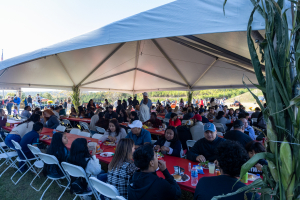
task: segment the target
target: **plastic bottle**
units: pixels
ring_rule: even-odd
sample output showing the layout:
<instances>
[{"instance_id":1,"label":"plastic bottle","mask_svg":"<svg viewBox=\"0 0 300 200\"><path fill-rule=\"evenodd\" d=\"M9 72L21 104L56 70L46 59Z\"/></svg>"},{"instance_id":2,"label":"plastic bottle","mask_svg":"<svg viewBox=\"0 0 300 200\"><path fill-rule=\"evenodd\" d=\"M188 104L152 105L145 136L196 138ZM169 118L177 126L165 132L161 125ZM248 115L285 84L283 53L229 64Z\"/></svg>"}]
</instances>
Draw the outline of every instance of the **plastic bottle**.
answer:
<instances>
[{"instance_id":1,"label":"plastic bottle","mask_svg":"<svg viewBox=\"0 0 300 200\"><path fill-rule=\"evenodd\" d=\"M188 171L191 172L191 163L189 163L188 167Z\"/></svg>"},{"instance_id":2,"label":"plastic bottle","mask_svg":"<svg viewBox=\"0 0 300 200\"><path fill-rule=\"evenodd\" d=\"M192 186L196 186L198 182L198 176L197 165L193 165L193 168L191 170L191 184Z\"/></svg>"}]
</instances>

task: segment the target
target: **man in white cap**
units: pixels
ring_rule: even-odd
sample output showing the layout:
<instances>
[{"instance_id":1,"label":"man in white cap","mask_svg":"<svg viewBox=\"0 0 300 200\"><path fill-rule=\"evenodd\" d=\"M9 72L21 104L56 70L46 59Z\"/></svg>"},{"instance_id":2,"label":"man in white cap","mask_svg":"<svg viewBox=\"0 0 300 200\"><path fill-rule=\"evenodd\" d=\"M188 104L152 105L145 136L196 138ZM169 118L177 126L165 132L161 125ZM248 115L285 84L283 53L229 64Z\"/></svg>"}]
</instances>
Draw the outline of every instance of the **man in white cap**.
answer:
<instances>
[{"instance_id":1,"label":"man in white cap","mask_svg":"<svg viewBox=\"0 0 300 200\"><path fill-rule=\"evenodd\" d=\"M140 103L140 105L145 104L149 107L149 113L151 113L152 102L149 98L148 100L148 93L146 92L143 93L143 98Z\"/></svg>"},{"instance_id":2,"label":"man in white cap","mask_svg":"<svg viewBox=\"0 0 300 200\"><path fill-rule=\"evenodd\" d=\"M133 124L129 124L129 126L131 129L131 130L126 137L127 138L129 138L133 140L135 144L136 149L137 148L142 145L149 143L151 144L151 135L149 131L144 129L142 129L142 122L138 120L136 120L131 123Z\"/></svg>"}]
</instances>

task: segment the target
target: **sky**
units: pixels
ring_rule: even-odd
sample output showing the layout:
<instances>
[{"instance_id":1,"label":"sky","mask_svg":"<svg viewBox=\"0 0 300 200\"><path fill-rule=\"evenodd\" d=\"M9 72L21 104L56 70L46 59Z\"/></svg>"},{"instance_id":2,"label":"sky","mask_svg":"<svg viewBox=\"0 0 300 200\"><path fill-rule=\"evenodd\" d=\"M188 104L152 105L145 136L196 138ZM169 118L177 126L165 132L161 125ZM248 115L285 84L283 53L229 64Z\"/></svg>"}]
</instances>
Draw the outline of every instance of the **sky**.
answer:
<instances>
[{"instance_id":1,"label":"sky","mask_svg":"<svg viewBox=\"0 0 300 200\"><path fill-rule=\"evenodd\" d=\"M99 28L113 22L156 7L174 1L171 0L97 0L25 0L0 0L0 52L3 48L3 60L7 59L63 41Z\"/></svg>"}]
</instances>

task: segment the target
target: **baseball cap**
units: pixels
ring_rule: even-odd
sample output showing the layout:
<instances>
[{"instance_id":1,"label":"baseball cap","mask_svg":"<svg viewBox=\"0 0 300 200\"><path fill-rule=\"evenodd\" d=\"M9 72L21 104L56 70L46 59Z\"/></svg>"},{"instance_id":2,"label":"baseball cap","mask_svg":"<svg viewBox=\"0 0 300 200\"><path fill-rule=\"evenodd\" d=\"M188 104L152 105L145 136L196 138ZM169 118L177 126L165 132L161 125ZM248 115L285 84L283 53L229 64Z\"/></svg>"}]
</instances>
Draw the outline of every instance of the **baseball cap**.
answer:
<instances>
[{"instance_id":1,"label":"baseball cap","mask_svg":"<svg viewBox=\"0 0 300 200\"><path fill-rule=\"evenodd\" d=\"M204 126L204 132L209 131L215 132L216 130L216 129L215 125L209 122L210 123L206 123Z\"/></svg>"},{"instance_id":2,"label":"baseball cap","mask_svg":"<svg viewBox=\"0 0 300 200\"><path fill-rule=\"evenodd\" d=\"M149 93L145 92L144 91L143 96L148 96L148 94Z\"/></svg>"},{"instance_id":3,"label":"baseball cap","mask_svg":"<svg viewBox=\"0 0 300 200\"><path fill-rule=\"evenodd\" d=\"M235 128L239 127L244 126L244 123L240 120L236 120L235 122L234 120L233 127Z\"/></svg>"},{"instance_id":4,"label":"baseball cap","mask_svg":"<svg viewBox=\"0 0 300 200\"><path fill-rule=\"evenodd\" d=\"M133 128L142 128L143 125L141 121L139 120L134 120L131 124L127 125L132 129Z\"/></svg>"},{"instance_id":5,"label":"baseball cap","mask_svg":"<svg viewBox=\"0 0 300 200\"><path fill-rule=\"evenodd\" d=\"M190 118L193 119L197 119L198 121L202 121L202 116L198 114L195 114L194 117Z\"/></svg>"}]
</instances>

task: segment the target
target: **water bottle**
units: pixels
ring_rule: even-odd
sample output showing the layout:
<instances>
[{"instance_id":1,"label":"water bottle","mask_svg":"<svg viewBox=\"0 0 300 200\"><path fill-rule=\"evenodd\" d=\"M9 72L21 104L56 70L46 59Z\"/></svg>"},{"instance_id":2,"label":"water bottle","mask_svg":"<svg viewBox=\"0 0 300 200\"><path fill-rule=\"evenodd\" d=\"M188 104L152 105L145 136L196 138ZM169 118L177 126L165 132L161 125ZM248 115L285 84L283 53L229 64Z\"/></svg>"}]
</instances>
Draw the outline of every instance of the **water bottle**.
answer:
<instances>
[{"instance_id":1,"label":"water bottle","mask_svg":"<svg viewBox=\"0 0 300 200\"><path fill-rule=\"evenodd\" d=\"M192 186L196 186L198 182L198 176L197 165L194 165L192 169L191 170L191 184Z\"/></svg>"},{"instance_id":2,"label":"water bottle","mask_svg":"<svg viewBox=\"0 0 300 200\"><path fill-rule=\"evenodd\" d=\"M191 163L189 163L188 167L188 171L191 172Z\"/></svg>"}]
</instances>

